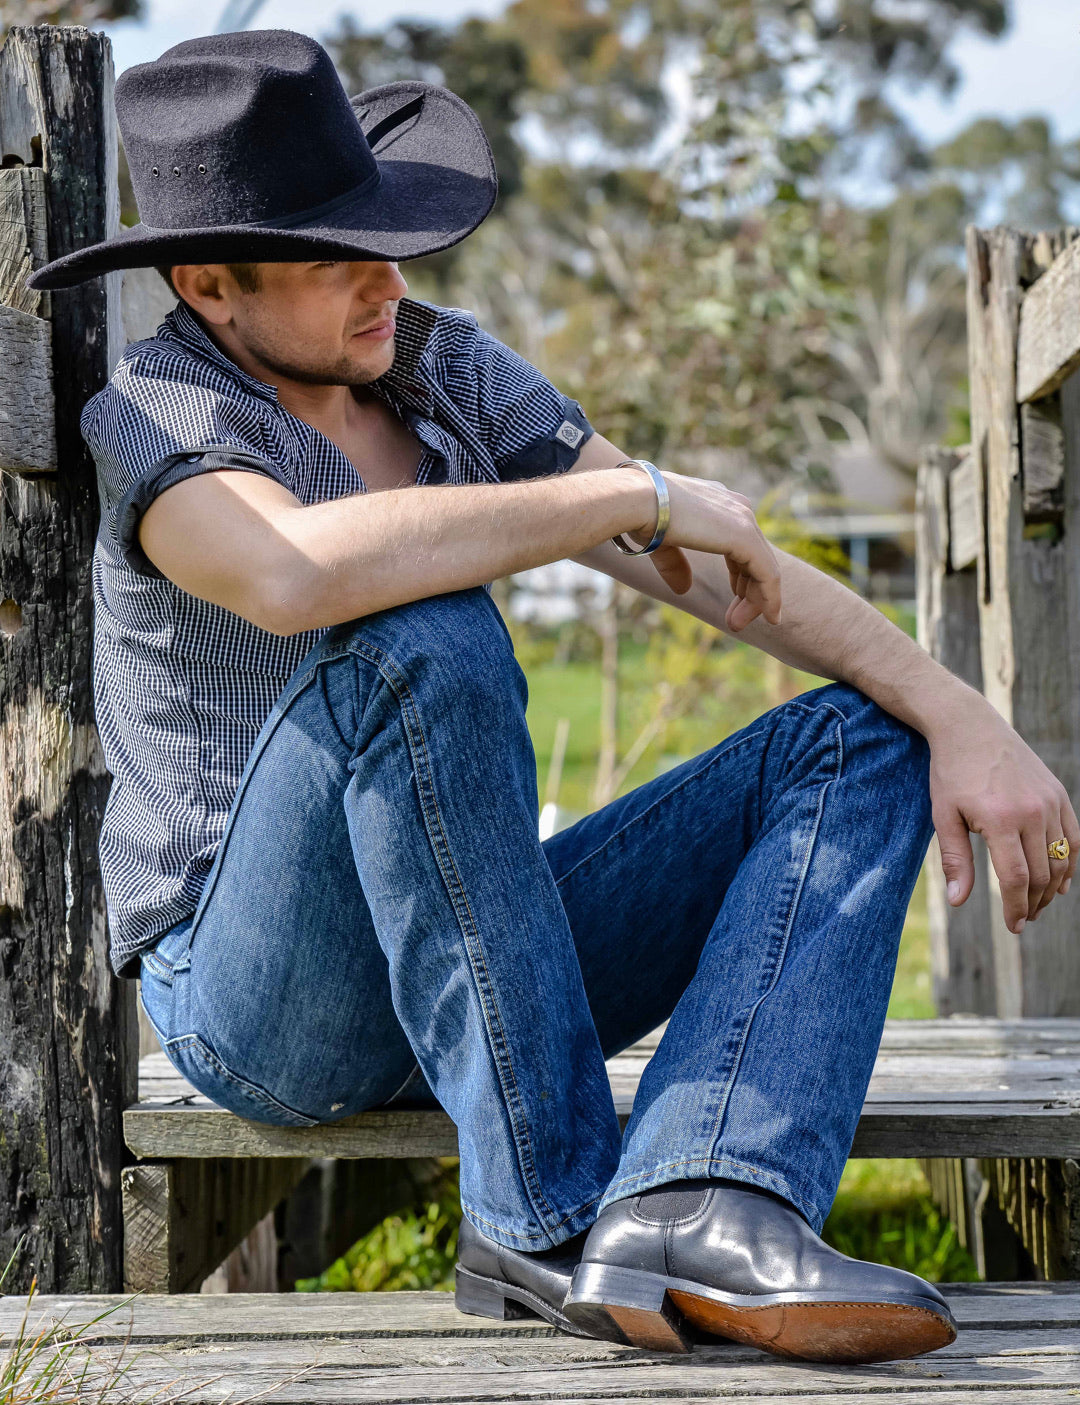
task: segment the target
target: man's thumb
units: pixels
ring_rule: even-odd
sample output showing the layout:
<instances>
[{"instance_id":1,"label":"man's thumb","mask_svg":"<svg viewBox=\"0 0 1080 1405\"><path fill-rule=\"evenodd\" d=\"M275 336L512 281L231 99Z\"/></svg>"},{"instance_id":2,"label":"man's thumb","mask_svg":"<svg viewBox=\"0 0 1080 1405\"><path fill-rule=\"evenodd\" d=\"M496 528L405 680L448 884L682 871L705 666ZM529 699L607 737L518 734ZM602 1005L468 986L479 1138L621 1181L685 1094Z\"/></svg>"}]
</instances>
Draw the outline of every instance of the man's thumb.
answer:
<instances>
[{"instance_id":1,"label":"man's thumb","mask_svg":"<svg viewBox=\"0 0 1080 1405\"><path fill-rule=\"evenodd\" d=\"M955 906L965 900L970 893L974 880L974 861L968 829L959 814L955 815L943 825L935 824L948 899Z\"/></svg>"}]
</instances>

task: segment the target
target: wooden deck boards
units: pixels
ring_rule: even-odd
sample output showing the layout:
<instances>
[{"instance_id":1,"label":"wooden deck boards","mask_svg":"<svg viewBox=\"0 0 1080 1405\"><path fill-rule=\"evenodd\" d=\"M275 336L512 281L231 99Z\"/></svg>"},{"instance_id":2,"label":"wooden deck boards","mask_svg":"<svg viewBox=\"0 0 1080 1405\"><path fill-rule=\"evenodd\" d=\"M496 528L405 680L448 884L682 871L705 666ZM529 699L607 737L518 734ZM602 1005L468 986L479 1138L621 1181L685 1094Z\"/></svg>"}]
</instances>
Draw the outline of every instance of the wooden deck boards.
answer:
<instances>
[{"instance_id":1,"label":"wooden deck boards","mask_svg":"<svg viewBox=\"0 0 1080 1405\"><path fill-rule=\"evenodd\" d=\"M108 1306L127 1304L93 1329L93 1350L102 1370L116 1360L129 1329L127 1389L151 1392L171 1383L187 1402L239 1402L266 1390L264 1399L283 1405L408 1404L412 1402L595 1401L753 1400L758 1405L801 1399L824 1405L916 1405L1067 1405L1080 1399L1080 1284L949 1285L946 1289L962 1327L953 1346L914 1360L863 1367L832 1367L783 1362L752 1349L719 1343L679 1357L569 1337L534 1319L502 1323L456 1313L450 1295L436 1293L140 1297L131 1302L119 1297L35 1298L30 1324L63 1318L69 1327L89 1321ZM18 1328L26 1298L0 1298L0 1338Z\"/></svg>"},{"instance_id":2,"label":"wooden deck boards","mask_svg":"<svg viewBox=\"0 0 1080 1405\"><path fill-rule=\"evenodd\" d=\"M947 1020L891 1022L887 1027L852 1152L854 1156L940 1157L947 1156L1080 1156L1080 1019L1009 1021L956 1017ZM125 1138L139 1157L288 1156L386 1157L453 1155L457 1150L453 1123L440 1109L382 1109L311 1128L279 1128L240 1119L195 1092L173 1069L163 1053L141 1060L139 1102L124 1113ZM641 1073L655 1047L658 1032L608 1063L619 1118L626 1122Z\"/></svg>"}]
</instances>

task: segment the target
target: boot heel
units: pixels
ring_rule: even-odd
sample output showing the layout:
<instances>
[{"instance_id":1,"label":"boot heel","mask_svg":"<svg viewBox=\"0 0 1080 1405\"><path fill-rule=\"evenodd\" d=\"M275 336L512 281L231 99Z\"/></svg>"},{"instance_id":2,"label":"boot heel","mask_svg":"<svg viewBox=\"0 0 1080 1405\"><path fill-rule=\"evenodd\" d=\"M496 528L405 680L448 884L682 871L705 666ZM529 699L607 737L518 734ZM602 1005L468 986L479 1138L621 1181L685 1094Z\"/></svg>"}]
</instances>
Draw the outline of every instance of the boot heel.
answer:
<instances>
[{"instance_id":1,"label":"boot heel","mask_svg":"<svg viewBox=\"0 0 1080 1405\"><path fill-rule=\"evenodd\" d=\"M527 1309L509 1298L492 1282L458 1266L455 1270L455 1306L460 1312L502 1320L531 1316Z\"/></svg>"},{"instance_id":2,"label":"boot heel","mask_svg":"<svg viewBox=\"0 0 1080 1405\"><path fill-rule=\"evenodd\" d=\"M691 1350L692 1342L685 1328L683 1316L671 1298L662 1280L650 1273L587 1262L579 1265L574 1274L571 1288L563 1307L563 1313L569 1320L592 1336L658 1351L685 1353Z\"/></svg>"}]
</instances>

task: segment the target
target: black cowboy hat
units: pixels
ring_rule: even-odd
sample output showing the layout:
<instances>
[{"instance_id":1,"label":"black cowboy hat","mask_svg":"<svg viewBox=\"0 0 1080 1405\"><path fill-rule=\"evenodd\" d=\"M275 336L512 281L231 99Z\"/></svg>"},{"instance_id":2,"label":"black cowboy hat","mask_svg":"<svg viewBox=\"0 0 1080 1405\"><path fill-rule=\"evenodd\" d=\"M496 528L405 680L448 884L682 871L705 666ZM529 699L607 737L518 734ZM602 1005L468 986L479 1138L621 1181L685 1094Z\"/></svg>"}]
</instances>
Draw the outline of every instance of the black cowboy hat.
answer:
<instances>
[{"instance_id":1,"label":"black cowboy hat","mask_svg":"<svg viewBox=\"0 0 1080 1405\"><path fill-rule=\"evenodd\" d=\"M330 258L398 260L436 252L460 241L483 221L493 205L498 185L491 150L478 118L466 103L442 86L415 81L387 83L348 99L327 52L313 38L287 29L215 34L179 43L154 61L127 69L116 83L116 108L141 221L112 238L58 258L30 275L29 286L46 290L68 287L120 268L202 262L306 261Z\"/></svg>"}]
</instances>

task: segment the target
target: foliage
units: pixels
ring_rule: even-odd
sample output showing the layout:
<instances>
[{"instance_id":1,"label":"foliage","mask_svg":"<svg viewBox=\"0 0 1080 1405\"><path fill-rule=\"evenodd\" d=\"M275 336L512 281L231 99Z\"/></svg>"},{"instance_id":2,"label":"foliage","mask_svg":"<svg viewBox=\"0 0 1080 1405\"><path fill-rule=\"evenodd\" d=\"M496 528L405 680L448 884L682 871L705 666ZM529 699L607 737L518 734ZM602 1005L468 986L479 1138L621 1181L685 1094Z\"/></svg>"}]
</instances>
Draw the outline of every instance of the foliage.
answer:
<instances>
[{"instance_id":1,"label":"foliage","mask_svg":"<svg viewBox=\"0 0 1080 1405\"><path fill-rule=\"evenodd\" d=\"M458 1163L456 1158L442 1158L442 1173L423 1201L381 1222L317 1277L297 1280L297 1291L384 1291L430 1289L451 1290L461 1212L458 1190Z\"/></svg>"},{"instance_id":2,"label":"foliage","mask_svg":"<svg viewBox=\"0 0 1080 1405\"><path fill-rule=\"evenodd\" d=\"M826 1242L848 1256L878 1262L906 1270L932 1282L978 1281L974 1261L958 1242L956 1227L942 1215L933 1202L927 1181L915 1161L862 1160L848 1162L833 1206L821 1233Z\"/></svg>"},{"instance_id":3,"label":"foliage","mask_svg":"<svg viewBox=\"0 0 1080 1405\"><path fill-rule=\"evenodd\" d=\"M996 37L1007 24L1004 0L914 0L900 8L886 0L730 0L513 0L499 16L447 25L401 21L382 31L362 32L347 19L326 40L351 88L410 75L447 83L478 108L495 149L503 190L494 215L464 244L406 269L417 293L474 309L484 324L543 368L627 451L659 458L685 471L735 476L752 465L768 485L794 476L828 483L831 442L854 436L912 475L923 443L945 435L965 366L960 234L995 180L1010 172L1029 210L1059 208L1077 166L1075 150L1056 146L1046 124L987 125L933 153L902 122L890 97L897 82L950 88L956 79L949 46L960 29ZM840 195L856 181L875 189L871 203ZM674 111L670 93L681 84L691 95L686 111Z\"/></svg>"}]
</instances>

